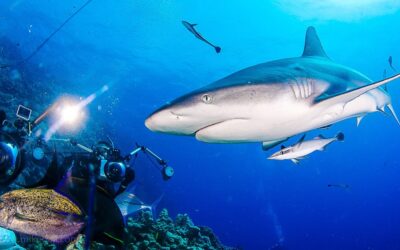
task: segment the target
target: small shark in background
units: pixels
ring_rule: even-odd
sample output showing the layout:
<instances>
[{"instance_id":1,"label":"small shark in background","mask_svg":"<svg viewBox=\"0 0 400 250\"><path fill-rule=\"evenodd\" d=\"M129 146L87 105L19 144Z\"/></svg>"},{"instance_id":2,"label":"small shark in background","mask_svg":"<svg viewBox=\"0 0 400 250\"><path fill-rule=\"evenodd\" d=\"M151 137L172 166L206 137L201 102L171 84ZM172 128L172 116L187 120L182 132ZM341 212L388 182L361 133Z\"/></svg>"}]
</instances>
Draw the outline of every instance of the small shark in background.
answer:
<instances>
[{"instance_id":1,"label":"small shark in background","mask_svg":"<svg viewBox=\"0 0 400 250\"><path fill-rule=\"evenodd\" d=\"M396 71L395 67L393 65L393 60L392 56L389 56L388 60L389 64L389 65L393 71Z\"/></svg>"},{"instance_id":2,"label":"small shark in background","mask_svg":"<svg viewBox=\"0 0 400 250\"><path fill-rule=\"evenodd\" d=\"M296 144L289 147L281 146L281 150L275 153L268 158L272 160L290 160L296 164L297 164L306 156L316 151L322 151L330 144L335 141L344 141L344 133L338 133L335 137L331 138L325 138L324 136L320 135L309 141L304 141L305 135L304 134Z\"/></svg>"},{"instance_id":3,"label":"small shark in background","mask_svg":"<svg viewBox=\"0 0 400 250\"><path fill-rule=\"evenodd\" d=\"M198 33L194 27L198 24L192 24L186 21L182 21L182 24L197 38L213 47L215 49L216 53L220 53L221 49L220 47L214 45L208 41L204 38L202 36L199 32Z\"/></svg>"},{"instance_id":4,"label":"small shark in background","mask_svg":"<svg viewBox=\"0 0 400 250\"><path fill-rule=\"evenodd\" d=\"M347 189L350 188L350 185L346 184L328 184L328 187L332 187L339 188Z\"/></svg>"},{"instance_id":5,"label":"small shark in background","mask_svg":"<svg viewBox=\"0 0 400 250\"><path fill-rule=\"evenodd\" d=\"M145 121L146 127L153 131L178 135L190 135L201 141L211 143L234 143L261 142L265 150L280 144L289 138L302 133L327 126L351 118L355 118L359 121L367 114L389 108L395 118L399 122L392 106L391 96L382 88L386 84L400 78L400 74L375 82L370 79L360 72L334 62L326 54L314 28L309 26L306 33L305 43L302 56L263 63L243 69L206 86L184 95L154 111Z\"/></svg>"}]
</instances>

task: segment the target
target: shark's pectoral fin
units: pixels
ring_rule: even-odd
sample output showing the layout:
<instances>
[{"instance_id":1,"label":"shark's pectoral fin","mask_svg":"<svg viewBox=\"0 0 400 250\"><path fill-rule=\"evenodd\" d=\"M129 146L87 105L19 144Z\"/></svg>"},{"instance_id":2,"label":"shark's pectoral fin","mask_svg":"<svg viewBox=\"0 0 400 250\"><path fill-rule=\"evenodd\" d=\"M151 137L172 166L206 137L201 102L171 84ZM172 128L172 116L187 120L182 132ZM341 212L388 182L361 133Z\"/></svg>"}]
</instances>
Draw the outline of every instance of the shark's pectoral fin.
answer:
<instances>
[{"instance_id":1,"label":"shark's pectoral fin","mask_svg":"<svg viewBox=\"0 0 400 250\"><path fill-rule=\"evenodd\" d=\"M365 116L366 115L361 115L363 116L358 116L357 119L357 128L359 126L362 120Z\"/></svg>"},{"instance_id":2,"label":"shark's pectoral fin","mask_svg":"<svg viewBox=\"0 0 400 250\"><path fill-rule=\"evenodd\" d=\"M336 104L341 103L345 104L353 100L363 94L371 90L379 87L399 78L400 78L400 74L397 74L393 76L380 81L376 82L360 87L330 96L322 96L318 97L314 100L314 104L319 105L332 106Z\"/></svg>"},{"instance_id":3,"label":"shark's pectoral fin","mask_svg":"<svg viewBox=\"0 0 400 250\"><path fill-rule=\"evenodd\" d=\"M396 122L400 125L400 122L396 113L392 105L393 104L388 104L387 106L391 112L392 116L395 118Z\"/></svg>"},{"instance_id":4,"label":"shark's pectoral fin","mask_svg":"<svg viewBox=\"0 0 400 250\"><path fill-rule=\"evenodd\" d=\"M284 142L290 138L284 138L286 139L278 140L262 142L262 150L266 151Z\"/></svg>"}]
</instances>

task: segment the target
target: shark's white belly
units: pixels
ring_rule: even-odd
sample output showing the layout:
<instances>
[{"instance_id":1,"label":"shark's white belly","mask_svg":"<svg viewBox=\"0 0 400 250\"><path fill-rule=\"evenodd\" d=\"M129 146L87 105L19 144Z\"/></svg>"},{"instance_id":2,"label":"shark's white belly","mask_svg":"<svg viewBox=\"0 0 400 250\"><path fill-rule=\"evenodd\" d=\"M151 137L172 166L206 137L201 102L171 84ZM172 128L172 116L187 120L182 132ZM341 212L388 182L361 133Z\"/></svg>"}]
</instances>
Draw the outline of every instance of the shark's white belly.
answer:
<instances>
[{"instance_id":1,"label":"shark's white belly","mask_svg":"<svg viewBox=\"0 0 400 250\"><path fill-rule=\"evenodd\" d=\"M377 108L384 106L390 102L390 98L383 92L375 89L375 93L366 93L351 101L345 104L337 104L333 106L326 107L315 105L309 103L287 98L278 103L254 106L248 109L246 118L234 119L228 120L201 130L196 133L196 137L199 141L222 143L251 142L265 142L285 139L301 133L316 129L353 117L363 116L369 113L377 111ZM237 107L238 111L243 111L241 107Z\"/></svg>"}]
</instances>

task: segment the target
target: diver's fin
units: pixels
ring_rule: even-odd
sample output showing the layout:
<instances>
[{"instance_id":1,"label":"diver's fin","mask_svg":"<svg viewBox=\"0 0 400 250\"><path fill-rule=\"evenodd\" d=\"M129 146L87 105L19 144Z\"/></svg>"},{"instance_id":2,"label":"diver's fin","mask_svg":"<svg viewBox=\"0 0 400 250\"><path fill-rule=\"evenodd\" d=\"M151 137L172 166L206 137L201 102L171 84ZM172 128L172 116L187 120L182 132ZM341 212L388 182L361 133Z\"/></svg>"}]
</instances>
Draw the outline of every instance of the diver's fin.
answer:
<instances>
[{"instance_id":1,"label":"diver's fin","mask_svg":"<svg viewBox=\"0 0 400 250\"><path fill-rule=\"evenodd\" d=\"M164 196L164 192L160 197L155 200L150 206L151 211L153 216L153 219L156 219L157 217L156 211L158 206L160 202L163 198Z\"/></svg>"},{"instance_id":2,"label":"diver's fin","mask_svg":"<svg viewBox=\"0 0 400 250\"><path fill-rule=\"evenodd\" d=\"M345 104L353 100L363 94L373 89L377 88L397 79L400 78L400 74L397 74L393 76L380 81L376 82L363 86L330 96L323 96L317 97L314 101L315 104L328 106L332 106L336 104L342 103Z\"/></svg>"},{"instance_id":3,"label":"diver's fin","mask_svg":"<svg viewBox=\"0 0 400 250\"><path fill-rule=\"evenodd\" d=\"M304 49L302 56L305 57L313 56L322 57L328 59L329 59L324 50L314 27L310 26L306 31L306 35Z\"/></svg>"},{"instance_id":4,"label":"diver's fin","mask_svg":"<svg viewBox=\"0 0 400 250\"><path fill-rule=\"evenodd\" d=\"M124 192L117 196L114 200L115 202L118 206L122 215L124 218L128 216L133 213L138 211L136 207L137 206L141 206L145 204L140 200L137 197L134 193L135 189L136 189L136 185L130 185Z\"/></svg>"},{"instance_id":5,"label":"diver's fin","mask_svg":"<svg viewBox=\"0 0 400 250\"><path fill-rule=\"evenodd\" d=\"M28 221L37 222L38 220L36 218L23 214L17 212L16 214L15 212L15 218L17 218L19 220L24 221Z\"/></svg>"},{"instance_id":6,"label":"diver's fin","mask_svg":"<svg viewBox=\"0 0 400 250\"><path fill-rule=\"evenodd\" d=\"M303 135L299 140L297 144L297 148L298 146L299 148L304 141L306 134L303 134Z\"/></svg>"},{"instance_id":7,"label":"diver's fin","mask_svg":"<svg viewBox=\"0 0 400 250\"><path fill-rule=\"evenodd\" d=\"M390 102L387 106L389 109L393 117L394 117L396 121L400 126L400 122L394 109L391 103Z\"/></svg>"},{"instance_id":8,"label":"diver's fin","mask_svg":"<svg viewBox=\"0 0 400 250\"><path fill-rule=\"evenodd\" d=\"M362 120L365 116L363 115L361 116L359 116L355 119L357 119L357 128L359 126Z\"/></svg>"},{"instance_id":9,"label":"diver's fin","mask_svg":"<svg viewBox=\"0 0 400 250\"><path fill-rule=\"evenodd\" d=\"M278 145L287 140L289 139L287 138L285 139L272 141L262 142L262 150L265 151L266 151Z\"/></svg>"}]
</instances>

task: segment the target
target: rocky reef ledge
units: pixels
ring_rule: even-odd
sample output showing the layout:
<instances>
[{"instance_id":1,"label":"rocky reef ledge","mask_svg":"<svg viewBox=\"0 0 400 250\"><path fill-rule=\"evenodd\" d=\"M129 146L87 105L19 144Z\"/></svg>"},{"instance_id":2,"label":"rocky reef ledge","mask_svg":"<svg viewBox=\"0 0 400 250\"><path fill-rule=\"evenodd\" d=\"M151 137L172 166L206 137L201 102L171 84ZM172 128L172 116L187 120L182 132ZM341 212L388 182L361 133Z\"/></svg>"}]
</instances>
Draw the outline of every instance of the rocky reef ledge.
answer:
<instances>
[{"instance_id":1,"label":"rocky reef ledge","mask_svg":"<svg viewBox=\"0 0 400 250\"><path fill-rule=\"evenodd\" d=\"M152 250L171 250L176 249L199 250L203 249L212 250L234 250L234 248L224 246L210 228L202 226L195 226L190 218L187 214L178 214L174 221L170 218L167 210L163 209L158 217L155 221L150 211L141 211L136 218L129 218L126 230L126 243L124 249L141 250L147 249ZM26 249L39 250L56 249L55 245L43 240L39 240L26 243L22 242L19 244ZM76 240L67 247L68 250L83 249L84 235L79 235ZM93 241L91 249L100 250L116 249L116 246L107 246Z\"/></svg>"}]
</instances>

